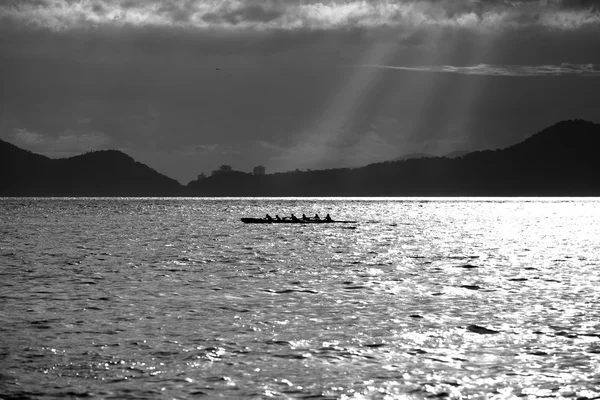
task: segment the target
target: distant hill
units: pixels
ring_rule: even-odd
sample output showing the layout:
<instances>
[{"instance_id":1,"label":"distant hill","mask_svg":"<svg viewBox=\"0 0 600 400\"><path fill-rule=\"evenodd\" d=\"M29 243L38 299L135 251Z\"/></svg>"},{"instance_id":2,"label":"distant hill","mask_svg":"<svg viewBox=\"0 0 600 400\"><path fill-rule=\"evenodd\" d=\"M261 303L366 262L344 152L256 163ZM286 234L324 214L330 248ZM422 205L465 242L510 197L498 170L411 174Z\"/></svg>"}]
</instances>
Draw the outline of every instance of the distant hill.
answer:
<instances>
[{"instance_id":1,"label":"distant hill","mask_svg":"<svg viewBox=\"0 0 600 400\"><path fill-rule=\"evenodd\" d=\"M175 180L165 176L145 165L134 160L129 156L119 151L113 150L96 151L69 158L53 159L26 151L0 139L0 196L170 196L182 194L184 188Z\"/></svg>"},{"instance_id":2,"label":"distant hill","mask_svg":"<svg viewBox=\"0 0 600 400\"><path fill-rule=\"evenodd\" d=\"M191 182L185 187L121 152L113 150L93 152L70 158L52 159L21 149L0 139L0 196L286 196L600 196L600 125L580 120L559 122L513 146L499 150L476 151L453 157L425 157L371 164L364 167L270 174L259 176L237 171L220 174Z\"/></svg>"},{"instance_id":3,"label":"distant hill","mask_svg":"<svg viewBox=\"0 0 600 400\"><path fill-rule=\"evenodd\" d=\"M390 161L401 161L410 159L429 158L433 158L437 156L425 153L409 153L396 158ZM443 157L452 158L461 157L464 155L469 153L469 151L459 150L443 155Z\"/></svg>"},{"instance_id":4,"label":"distant hill","mask_svg":"<svg viewBox=\"0 0 600 400\"><path fill-rule=\"evenodd\" d=\"M505 149L471 152L455 158L444 157L412 158L404 160L378 163L355 169L338 169L257 176L241 173L213 177L191 182L187 185L191 195L266 196L600 196L600 158L598 154L600 147L600 125L580 120L561 122L543 130L520 143Z\"/></svg>"},{"instance_id":5,"label":"distant hill","mask_svg":"<svg viewBox=\"0 0 600 400\"><path fill-rule=\"evenodd\" d=\"M427 158L431 158L436 156L424 153L409 153L396 158L391 161L401 161L410 159Z\"/></svg>"},{"instance_id":6,"label":"distant hill","mask_svg":"<svg viewBox=\"0 0 600 400\"><path fill-rule=\"evenodd\" d=\"M461 157L471 152L472 151L458 150L444 155L444 157L450 158L454 158Z\"/></svg>"}]
</instances>

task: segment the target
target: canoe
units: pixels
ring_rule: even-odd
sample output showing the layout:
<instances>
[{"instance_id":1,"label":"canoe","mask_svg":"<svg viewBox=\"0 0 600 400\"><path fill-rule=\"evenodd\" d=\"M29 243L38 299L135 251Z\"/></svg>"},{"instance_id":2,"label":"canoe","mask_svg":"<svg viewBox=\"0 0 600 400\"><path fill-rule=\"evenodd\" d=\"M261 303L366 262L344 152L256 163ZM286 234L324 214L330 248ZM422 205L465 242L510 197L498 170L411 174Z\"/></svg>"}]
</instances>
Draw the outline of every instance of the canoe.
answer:
<instances>
[{"instance_id":1,"label":"canoe","mask_svg":"<svg viewBox=\"0 0 600 400\"><path fill-rule=\"evenodd\" d=\"M318 224L341 223L357 223L357 221L341 221L333 220L329 221L325 220L300 220L294 221L290 219L282 220L274 220L270 221L263 218L241 218L241 221L245 223L264 224Z\"/></svg>"}]
</instances>

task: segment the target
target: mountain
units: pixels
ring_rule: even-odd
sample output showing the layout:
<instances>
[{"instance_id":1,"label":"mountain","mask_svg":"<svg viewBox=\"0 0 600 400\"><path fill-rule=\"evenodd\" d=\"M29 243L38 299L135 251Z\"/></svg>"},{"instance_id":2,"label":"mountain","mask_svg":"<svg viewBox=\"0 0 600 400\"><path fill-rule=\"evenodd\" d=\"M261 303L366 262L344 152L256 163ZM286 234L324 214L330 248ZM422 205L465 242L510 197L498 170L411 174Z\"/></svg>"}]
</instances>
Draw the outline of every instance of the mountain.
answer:
<instances>
[{"instance_id":1,"label":"mountain","mask_svg":"<svg viewBox=\"0 0 600 400\"><path fill-rule=\"evenodd\" d=\"M190 182L186 187L119 151L111 150L93 152L70 158L53 159L24 150L0 140L0 196L286 196L600 196L600 156L600 125L580 120L560 122L528 138L522 142L504 149L471 152L458 157L432 157L377 163L354 169L345 168L302 172L298 171L257 176L248 173L233 171Z\"/></svg>"},{"instance_id":2,"label":"mountain","mask_svg":"<svg viewBox=\"0 0 600 400\"><path fill-rule=\"evenodd\" d=\"M436 156L424 153L409 153L396 158L391 161L401 161L410 159L427 158L431 158Z\"/></svg>"},{"instance_id":3,"label":"mountain","mask_svg":"<svg viewBox=\"0 0 600 400\"><path fill-rule=\"evenodd\" d=\"M600 158L597 153L600 148L600 125L580 120L560 122L513 146L499 150L476 151L453 158L443 157L413 158L405 160L378 163L355 169L338 169L257 176L240 173L233 175L216 176L188 183L190 195L267 196L600 196Z\"/></svg>"},{"instance_id":4,"label":"mountain","mask_svg":"<svg viewBox=\"0 0 600 400\"><path fill-rule=\"evenodd\" d=\"M458 150L444 155L444 157L450 158L454 158L461 157L471 152L472 151Z\"/></svg>"},{"instance_id":5,"label":"mountain","mask_svg":"<svg viewBox=\"0 0 600 400\"><path fill-rule=\"evenodd\" d=\"M433 158L437 156L425 153L409 153L391 160L392 162L397 161L401 161L410 159L429 158ZM443 157L452 158L461 157L470 152L471 151L458 150L447 154L443 155Z\"/></svg>"},{"instance_id":6,"label":"mountain","mask_svg":"<svg viewBox=\"0 0 600 400\"><path fill-rule=\"evenodd\" d=\"M177 181L163 175L123 153L115 150L96 151L69 158L53 159L26 151L0 139L0 196L172 196L182 194L184 189Z\"/></svg>"}]
</instances>

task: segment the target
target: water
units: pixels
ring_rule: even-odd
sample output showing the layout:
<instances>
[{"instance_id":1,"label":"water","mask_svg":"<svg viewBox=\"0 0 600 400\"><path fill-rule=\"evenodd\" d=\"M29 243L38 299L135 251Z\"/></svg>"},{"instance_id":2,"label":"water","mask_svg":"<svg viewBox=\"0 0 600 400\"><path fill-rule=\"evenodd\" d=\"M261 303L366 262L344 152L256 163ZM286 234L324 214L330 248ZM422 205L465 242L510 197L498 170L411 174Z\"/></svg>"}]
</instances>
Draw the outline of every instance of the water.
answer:
<instances>
[{"instance_id":1,"label":"water","mask_svg":"<svg viewBox=\"0 0 600 400\"><path fill-rule=\"evenodd\" d=\"M386 199L382 200L250 199L0 199L0 398L160 398L245 398L418 399L430 397L461 398L597 398L600 394L600 240L600 199L500 199L460 200ZM267 214L330 214L336 219L358 219L354 225L244 225L239 217Z\"/></svg>"}]
</instances>

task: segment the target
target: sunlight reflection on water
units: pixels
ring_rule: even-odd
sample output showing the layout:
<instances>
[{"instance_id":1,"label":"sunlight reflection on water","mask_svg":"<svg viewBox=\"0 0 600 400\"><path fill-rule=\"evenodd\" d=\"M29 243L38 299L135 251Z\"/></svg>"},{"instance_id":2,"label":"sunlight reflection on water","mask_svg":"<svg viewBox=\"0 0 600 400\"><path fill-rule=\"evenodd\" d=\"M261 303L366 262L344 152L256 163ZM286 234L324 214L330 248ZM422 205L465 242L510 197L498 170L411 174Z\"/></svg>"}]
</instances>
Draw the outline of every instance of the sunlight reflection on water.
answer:
<instances>
[{"instance_id":1,"label":"sunlight reflection on water","mask_svg":"<svg viewBox=\"0 0 600 400\"><path fill-rule=\"evenodd\" d=\"M600 396L600 339L598 211L596 199L148 199L1 199L0 204L0 337L0 390L7 398L85 396L108 398L190 398L202 395L227 398L296 398L319 396L326 398L421 398L429 396L456 398L568 397L589 398ZM243 225L238 218L268 214L330 214L336 219L360 221L355 225Z\"/></svg>"}]
</instances>

